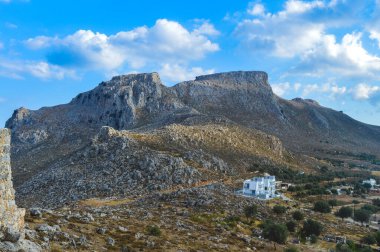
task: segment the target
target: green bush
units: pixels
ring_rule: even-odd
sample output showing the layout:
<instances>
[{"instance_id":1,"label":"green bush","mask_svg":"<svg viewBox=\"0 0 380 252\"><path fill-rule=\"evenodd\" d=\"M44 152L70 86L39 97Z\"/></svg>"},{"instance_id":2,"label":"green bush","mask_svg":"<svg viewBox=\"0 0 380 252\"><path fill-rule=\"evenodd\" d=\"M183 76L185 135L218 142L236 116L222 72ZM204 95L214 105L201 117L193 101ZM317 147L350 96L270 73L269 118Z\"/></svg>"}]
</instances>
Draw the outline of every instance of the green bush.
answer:
<instances>
[{"instance_id":1,"label":"green bush","mask_svg":"<svg viewBox=\"0 0 380 252\"><path fill-rule=\"evenodd\" d=\"M298 211L293 212L292 217L293 215L293 219L297 221L300 221L304 219L304 215L301 211L297 210Z\"/></svg>"},{"instance_id":2,"label":"green bush","mask_svg":"<svg viewBox=\"0 0 380 252\"><path fill-rule=\"evenodd\" d=\"M254 217L257 213L257 205L248 205L250 206L246 206L244 209L244 213L247 219Z\"/></svg>"},{"instance_id":3,"label":"green bush","mask_svg":"<svg viewBox=\"0 0 380 252\"><path fill-rule=\"evenodd\" d=\"M314 211L324 213L329 213L331 212L331 208L328 202L324 201L318 201L314 203Z\"/></svg>"},{"instance_id":4,"label":"green bush","mask_svg":"<svg viewBox=\"0 0 380 252\"><path fill-rule=\"evenodd\" d=\"M289 233L285 225L279 224L274 223L270 221L266 221L262 226L263 226L263 234L264 238L268 239L268 240L276 242L281 244L285 244Z\"/></svg>"},{"instance_id":5,"label":"green bush","mask_svg":"<svg viewBox=\"0 0 380 252\"><path fill-rule=\"evenodd\" d=\"M320 235L323 229L323 227L321 223L320 222L309 219L308 220L304 222L302 230L302 232L305 236L309 236L313 235L318 236Z\"/></svg>"},{"instance_id":6,"label":"green bush","mask_svg":"<svg viewBox=\"0 0 380 252\"><path fill-rule=\"evenodd\" d=\"M371 214L372 213L364 209L359 209L355 211L354 216L354 220L357 221L361 222L363 224L364 222L368 222L370 218Z\"/></svg>"},{"instance_id":7,"label":"green bush","mask_svg":"<svg viewBox=\"0 0 380 252\"><path fill-rule=\"evenodd\" d=\"M147 234L150 235L155 236L159 236L161 235L161 231L159 227L154 225L155 226L148 226L147 229Z\"/></svg>"},{"instance_id":8,"label":"green bush","mask_svg":"<svg viewBox=\"0 0 380 252\"><path fill-rule=\"evenodd\" d=\"M368 234L366 235L360 240L364 243L370 245L377 243L377 241L374 235L372 234Z\"/></svg>"},{"instance_id":9,"label":"green bush","mask_svg":"<svg viewBox=\"0 0 380 252\"><path fill-rule=\"evenodd\" d=\"M275 205L273 208L273 212L277 214L284 214L286 212L287 208L284 206L279 205Z\"/></svg>"},{"instance_id":10,"label":"green bush","mask_svg":"<svg viewBox=\"0 0 380 252\"><path fill-rule=\"evenodd\" d=\"M334 214L338 217L342 218L342 220L345 218L351 217L353 212L353 209L350 207L342 207Z\"/></svg>"},{"instance_id":11,"label":"green bush","mask_svg":"<svg viewBox=\"0 0 380 252\"><path fill-rule=\"evenodd\" d=\"M299 250L295 247L290 247L288 248L287 248L283 251L286 252L298 252Z\"/></svg>"},{"instance_id":12,"label":"green bush","mask_svg":"<svg viewBox=\"0 0 380 252\"><path fill-rule=\"evenodd\" d=\"M289 232L295 232L296 230L297 224L296 222L291 220L292 221L288 221L286 224L286 226Z\"/></svg>"}]
</instances>

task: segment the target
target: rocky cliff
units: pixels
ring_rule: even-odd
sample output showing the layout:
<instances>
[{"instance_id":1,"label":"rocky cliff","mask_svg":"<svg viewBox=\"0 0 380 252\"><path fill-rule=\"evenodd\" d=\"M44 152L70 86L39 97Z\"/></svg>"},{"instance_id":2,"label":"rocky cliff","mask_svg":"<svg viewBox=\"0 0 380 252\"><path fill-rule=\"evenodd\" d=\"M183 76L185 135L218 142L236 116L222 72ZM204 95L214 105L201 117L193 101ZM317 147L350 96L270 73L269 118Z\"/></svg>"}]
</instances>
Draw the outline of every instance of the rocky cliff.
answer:
<instances>
[{"instance_id":1,"label":"rocky cliff","mask_svg":"<svg viewBox=\"0 0 380 252\"><path fill-rule=\"evenodd\" d=\"M46 107L34 111L23 108L17 109L5 125L12 130L13 141L12 149L15 184L18 198L23 205L44 204L58 205L81 198L146 193L153 190L162 190L180 186L185 186L242 174L258 167L283 167L291 169L316 170L321 164L313 158L322 159L330 155L343 154L350 158L365 153L371 156L379 156L380 127L363 124L342 113L320 106L317 102L302 99L286 100L279 98L272 92L266 72L245 71L207 75L169 87L163 86L157 73L122 75L101 83L93 90L78 95L70 103L53 107ZM311 162L301 164L300 159L310 158Z\"/></svg>"},{"instance_id":2,"label":"rocky cliff","mask_svg":"<svg viewBox=\"0 0 380 252\"><path fill-rule=\"evenodd\" d=\"M24 220L25 210L21 208L18 208L15 202L15 196L12 181L10 157L10 131L6 129L0 129L0 251L17 251L21 250L26 251L40 251L38 246L25 240L24 239Z\"/></svg>"}]
</instances>

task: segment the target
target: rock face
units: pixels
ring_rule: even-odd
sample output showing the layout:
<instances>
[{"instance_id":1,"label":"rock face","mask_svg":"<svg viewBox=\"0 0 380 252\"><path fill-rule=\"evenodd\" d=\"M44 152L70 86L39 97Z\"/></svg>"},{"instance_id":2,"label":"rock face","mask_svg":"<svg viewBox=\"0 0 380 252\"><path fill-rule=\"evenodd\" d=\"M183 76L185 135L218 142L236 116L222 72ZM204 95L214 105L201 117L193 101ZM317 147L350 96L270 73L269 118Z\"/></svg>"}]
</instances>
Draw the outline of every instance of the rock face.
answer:
<instances>
[{"instance_id":1,"label":"rock face","mask_svg":"<svg viewBox=\"0 0 380 252\"><path fill-rule=\"evenodd\" d=\"M5 125L12 130L12 164L17 198L22 206L55 206L79 199L100 196L130 195L217 180L232 174L246 173L258 167L287 168L299 165L294 160L294 155L315 157L319 160L329 153L341 153L350 157L364 153L380 157L380 127L368 125L357 121L340 112L323 107L314 101L301 99L286 100L276 96L271 90L266 72L250 71L240 71L200 76L192 81L186 81L171 87L163 86L157 73L122 75L101 83L93 90L77 95L70 103L52 107L45 107L34 111L23 108L17 109ZM318 166L314 158L310 165Z\"/></svg>"},{"instance_id":2,"label":"rock face","mask_svg":"<svg viewBox=\"0 0 380 252\"><path fill-rule=\"evenodd\" d=\"M11 175L10 154L10 131L6 129L0 129L0 241L18 242L24 231L24 220L25 210L17 207L15 203L15 198Z\"/></svg>"}]
</instances>

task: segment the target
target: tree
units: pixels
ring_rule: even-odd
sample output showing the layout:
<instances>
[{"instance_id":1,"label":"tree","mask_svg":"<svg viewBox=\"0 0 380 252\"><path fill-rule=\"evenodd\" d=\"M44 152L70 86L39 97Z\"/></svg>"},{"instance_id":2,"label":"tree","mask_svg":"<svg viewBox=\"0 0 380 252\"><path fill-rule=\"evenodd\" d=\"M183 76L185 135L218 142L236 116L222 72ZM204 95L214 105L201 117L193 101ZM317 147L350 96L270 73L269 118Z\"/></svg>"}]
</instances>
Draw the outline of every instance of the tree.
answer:
<instances>
[{"instance_id":1,"label":"tree","mask_svg":"<svg viewBox=\"0 0 380 252\"><path fill-rule=\"evenodd\" d=\"M323 228L322 224L317 221L311 220L313 219L308 219L308 220L304 222L302 230L302 232L305 236L309 236L314 235L319 236L321 233L323 229Z\"/></svg>"},{"instance_id":2,"label":"tree","mask_svg":"<svg viewBox=\"0 0 380 252\"><path fill-rule=\"evenodd\" d=\"M338 195L338 193L337 189L332 189L330 190L332 194L337 195Z\"/></svg>"},{"instance_id":3,"label":"tree","mask_svg":"<svg viewBox=\"0 0 380 252\"><path fill-rule=\"evenodd\" d=\"M324 201L319 201L315 202L313 210L318 212L325 213L330 213L331 211L330 204L329 206L328 202Z\"/></svg>"},{"instance_id":4,"label":"tree","mask_svg":"<svg viewBox=\"0 0 380 252\"><path fill-rule=\"evenodd\" d=\"M292 217L293 215L293 219L297 221L300 221L304 219L304 215L301 211L297 210L298 211L293 212Z\"/></svg>"},{"instance_id":5,"label":"tree","mask_svg":"<svg viewBox=\"0 0 380 252\"><path fill-rule=\"evenodd\" d=\"M287 222L286 225L287 228L289 232L295 232L297 225L298 224L294 221L291 220Z\"/></svg>"},{"instance_id":6,"label":"tree","mask_svg":"<svg viewBox=\"0 0 380 252\"><path fill-rule=\"evenodd\" d=\"M273 208L273 212L277 214L284 214L286 212L287 208L284 206L279 205L275 205Z\"/></svg>"},{"instance_id":7,"label":"tree","mask_svg":"<svg viewBox=\"0 0 380 252\"><path fill-rule=\"evenodd\" d=\"M372 202L373 205L380 207L380 200L378 197L377 199L373 199Z\"/></svg>"},{"instance_id":8,"label":"tree","mask_svg":"<svg viewBox=\"0 0 380 252\"><path fill-rule=\"evenodd\" d=\"M333 209L333 207L338 205L338 201L336 199L332 199L328 201L328 203Z\"/></svg>"},{"instance_id":9,"label":"tree","mask_svg":"<svg viewBox=\"0 0 380 252\"><path fill-rule=\"evenodd\" d=\"M370 218L371 214L369 211L363 209L359 209L355 211L354 216L354 220L357 221L361 222L362 226L364 222L368 222Z\"/></svg>"},{"instance_id":10,"label":"tree","mask_svg":"<svg viewBox=\"0 0 380 252\"><path fill-rule=\"evenodd\" d=\"M376 206L368 204L366 204L360 208L368 211L372 213L373 214L379 211L379 208Z\"/></svg>"},{"instance_id":11,"label":"tree","mask_svg":"<svg viewBox=\"0 0 380 252\"><path fill-rule=\"evenodd\" d=\"M370 245L375 244L377 241L374 235L372 234L368 234L366 235L360 240L364 243Z\"/></svg>"},{"instance_id":12,"label":"tree","mask_svg":"<svg viewBox=\"0 0 380 252\"><path fill-rule=\"evenodd\" d=\"M342 218L342 220L345 218L351 217L353 212L353 209L350 207L344 206L346 207L342 207L334 214L338 217Z\"/></svg>"},{"instance_id":13,"label":"tree","mask_svg":"<svg viewBox=\"0 0 380 252\"><path fill-rule=\"evenodd\" d=\"M362 188L365 188L367 192L372 188L372 185L368 183L364 183L362 186L364 187Z\"/></svg>"},{"instance_id":14,"label":"tree","mask_svg":"<svg viewBox=\"0 0 380 252\"><path fill-rule=\"evenodd\" d=\"M248 221L248 219L254 217L257 213L257 205L248 205L250 206L246 206L244 209L244 213Z\"/></svg>"},{"instance_id":15,"label":"tree","mask_svg":"<svg viewBox=\"0 0 380 252\"><path fill-rule=\"evenodd\" d=\"M263 237L267 239L281 244L285 244L286 241L289 234L289 233L285 225L280 224L276 224L270 221L266 221L263 225Z\"/></svg>"}]
</instances>

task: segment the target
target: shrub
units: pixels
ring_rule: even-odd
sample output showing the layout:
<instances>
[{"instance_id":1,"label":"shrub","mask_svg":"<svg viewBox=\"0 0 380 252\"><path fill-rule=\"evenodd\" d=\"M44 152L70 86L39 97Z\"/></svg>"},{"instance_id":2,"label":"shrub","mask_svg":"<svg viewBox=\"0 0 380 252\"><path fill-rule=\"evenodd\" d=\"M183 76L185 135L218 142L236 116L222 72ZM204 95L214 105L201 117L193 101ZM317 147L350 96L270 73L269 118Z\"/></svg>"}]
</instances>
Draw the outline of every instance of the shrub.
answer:
<instances>
[{"instance_id":1,"label":"shrub","mask_svg":"<svg viewBox=\"0 0 380 252\"><path fill-rule=\"evenodd\" d=\"M291 220L292 221L288 221L286 224L286 226L289 232L295 232L297 225L297 223Z\"/></svg>"},{"instance_id":2,"label":"shrub","mask_svg":"<svg viewBox=\"0 0 380 252\"><path fill-rule=\"evenodd\" d=\"M360 240L364 243L370 245L375 244L377 241L374 235L372 234L368 234L366 235Z\"/></svg>"},{"instance_id":3,"label":"shrub","mask_svg":"<svg viewBox=\"0 0 380 252\"><path fill-rule=\"evenodd\" d=\"M372 202L373 205L380 207L380 199L373 199Z\"/></svg>"},{"instance_id":4,"label":"shrub","mask_svg":"<svg viewBox=\"0 0 380 252\"><path fill-rule=\"evenodd\" d=\"M302 232L305 236L309 236L314 235L319 236L321 233L323 229L323 228L322 224L317 221L316 221L309 219L308 220L304 222L302 230Z\"/></svg>"},{"instance_id":5,"label":"shrub","mask_svg":"<svg viewBox=\"0 0 380 252\"><path fill-rule=\"evenodd\" d=\"M284 214L286 212L287 208L284 206L279 205L275 205L273 208L273 212L277 214Z\"/></svg>"},{"instance_id":6,"label":"shrub","mask_svg":"<svg viewBox=\"0 0 380 252\"><path fill-rule=\"evenodd\" d=\"M315 235L313 233L310 237L310 242L313 244L317 243L318 239L319 238Z\"/></svg>"},{"instance_id":7,"label":"shrub","mask_svg":"<svg viewBox=\"0 0 380 252\"><path fill-rule=\"evenodd\" d=\"M160 236L161 235L161 231L159 227L157 226L149 226L148 225L147 230L148 235L156 236Z\"/></svg>"},{"instance_id":8,"label":"shrub","mask_svg":"<svg viewBox=\"0 0 380 252\"><path fill-rule=\"evenodd\" d=\"M254 217L257 213L257 205L248 205L250 206L246 206L244 209L244 213L247 219Z\"/></svg>"},{"instance_id":9,"label":"shrub","mask_svg":"<svg viewBox=\"0 0 380 252\"><path fill-rule=\"evenodd\" d=\"M355 211L354 216L354 220L357 221L361 222L363 226L364 221L365 222L368 222L371 215L372 214L368 211L363 209L359 209Z\"/></svg>"},{"instance_id":10,"label":"shrub","mask_svg":"<svg viewBox=\"0 0 380 252\"><path fill-rule=\"evenodd\" d=\"M334 214L338 217L342 218L342 220L345 218L351 217L353 212L353 209L350 207L342 207Z\"/></svg>"},{"instance_id":11,"label":"shrub","mask_svg":"<svg viewBox=\"0 0 380 252\"><path fill-rule=\"evenodd\" d=\"M292 217L293 215L293 219L297 221L300 221L304 219L304 215L301 211L297 210L298 211L293 212Z\"/></svg>"},{"instance_id":12,"label":"shrub","mask_svg":"<svg viewBox=\"0 0 380 252\"><path fill-rule=\"evenodd\" d=\"M298 252L298 249L295 247L290 247L288 248L287 248L283 251L286 252Z\"/></svg>"},{"instance_id":13,"label":"shrub","mask_svg":"<svg viewBox=\"0 0 380 252\"><path fill-rule=\"evenodd\" d=\"M325 213L330 213L331 211L330 204L329 206L328 202L324 201L319 201L315 202L313 210L318 212Z\"/></svg>"},{"instance_id":14,"label":"shrub","mask_svg":"<svg viewBox=\"0 0 380 252\"><path fill-rule=\"evenodd\" d=\"M333 207L338 205L338 201L336 199L332 199L328 201L328 203L333 209Z\"/></svg>"},{"instance_id":15,"label":"shrub","mask_svg":"<svg viewBox=\"0 0 380 252\"><path fill-rule=\"evenodd\" d=\"M368 211L372 213L375 213L379 211L379 208L376 206L368 204L366 204L360 208Z\"/></svg>"},{"instance_id":16,"label":"shrub","mask_svg":"<svg viewBox=\"0 0 380 252\"><path fill-rule=\"evenodd\" d=\"M263 237L267 239L281 244L285 244L286 241L289 234L289 233L285 225L280 224L276 224L270 221L266 221L263 225Z\"/></svg>"}]
</instances>

